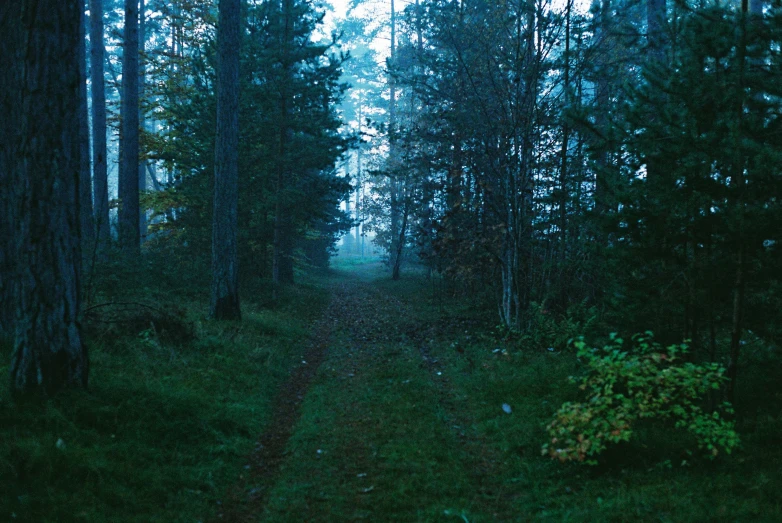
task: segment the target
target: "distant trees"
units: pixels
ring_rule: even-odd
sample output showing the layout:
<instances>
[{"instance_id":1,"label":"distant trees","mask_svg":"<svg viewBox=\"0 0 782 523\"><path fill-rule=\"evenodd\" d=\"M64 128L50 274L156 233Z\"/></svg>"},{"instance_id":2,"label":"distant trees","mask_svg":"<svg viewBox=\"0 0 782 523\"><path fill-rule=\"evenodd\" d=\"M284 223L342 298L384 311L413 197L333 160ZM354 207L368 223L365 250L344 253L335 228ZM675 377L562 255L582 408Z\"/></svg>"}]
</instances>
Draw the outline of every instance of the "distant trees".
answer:
<instances>
[{"instance_id":1,"label":"distant trees","mask_svg":"<svg viewBox=\"0 0 782 523\"><path fill-rule=\"evenodd\" d=\"M385 87L389 105L376 128L384 133L385 159L373 184L375 208L371 221L390 256L393 277L397 278L400 242L418 246L417 255L444 273L453 293L485 288L497 302L501 323L512 329L524 329L545 301L547 309L563 313L584 303L601 307L607 320L635 331L653 328L666 343L691 338L695 357L714 361L723 358L733 379L744 333L752 316L752 331L772 338L780 332L770 327L779 279L772 276L780 246L778 201L782 186L775 152L780 80L776 42L782 10L750 0L732 6L646 0L596 0L587 13L572 3L421 0L405 8ZM409 219L409 232L400 234L403 215Z\"/></svg>"},{"instance_id":2,"label":"distant trees","mask_svg":"<svg viewBox=\"0 0 782 523\"><path fill-rule=\"evenodd\" d=\"M349 225L337 206L350 185L335 176L334 164L346 147L347 140L338 132L341 122L335 107L345 89L338 82L343 59L335 41L315 41L312 36L323 17L309 2L289 0L248 5L243 13L239 84L241 91L239 106L237 245L238 266L247 277L268 276L279 285L294 281L294 262L324 264L339 232ZM211 249L214 219L213 168L217 165L215 134L219 84L221 71L219 53L203 34L214 35L213 19L209 9L169 8L164 17L173 34L174 49L152 48L149 75L156 94L150 98L150 109L159 123L159 131L148 133L146 156L174 175L170 182L146 197L152 208L152 219L150 249L164 242L196 251Z\"/></svg>"},{"instance_id":3,"label":"distant trees","mask_svg":"<svg viewBox=\"0 0 782 523\"><path fill-rule=\"evenodd\" d=\"M89 365L78 319L80 303L80 271L81 255L79 213L80 143L79 125L81 64L84 60L80 19L83 0L21 0L0 5L0 28L4 36L0 45L0 107L4 115L0 122L0 169L3 212L3 233L10 233L10 241L4 237L2 248L11 256L1 268L4 283L13 282L13 301L7 302L4 290L3 308L13 310L11 388L15 393L44 392L52 393L68 385L87 386Z\"/></svg>"},{"instance_id":4,"label":"distant trees","mask_svg":"<svg viewBox=\"0 0 782 523\"><path fill-rule=\"evenodd\" d=\"M212 230L212 288L209 314L216 319L240 319L238 279L237 212L238 200L239 101L239 61L241 40L240 23L240 0L219 0L217 86L217 125L214 182L214 204Z\"/></svg>"}]
</instances>

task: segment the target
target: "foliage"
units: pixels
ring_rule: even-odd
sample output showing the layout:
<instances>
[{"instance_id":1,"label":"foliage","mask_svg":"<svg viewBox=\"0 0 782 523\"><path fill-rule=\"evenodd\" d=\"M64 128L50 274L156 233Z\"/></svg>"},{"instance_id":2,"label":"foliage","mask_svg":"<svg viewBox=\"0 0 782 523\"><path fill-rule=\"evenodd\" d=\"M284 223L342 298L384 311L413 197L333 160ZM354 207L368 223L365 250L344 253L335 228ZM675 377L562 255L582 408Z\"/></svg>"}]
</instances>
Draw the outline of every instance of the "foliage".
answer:
<instances>
[{"instance_id":1,"label":"foliage","mask_svg":"<svg viewBox=\"0 0 782 523\"><path fill-rule=\"evenodd\" d=\"M525 314L525 328L521 333L520 346L525 349L549 348L558 350L566 347L572 339L580 334L591 332L598 318L598 313L594 307L590 307L583 303L569 307L564 315L555 313L544 304L533 302Z\"/></svg>"},{"instance_id":2,"label":"foliage","mask_svg":"<svg viewBox=\"0 0 782 523\"><path fill-rule=\"evenodd\" d=\"M612 334L609 344L600 349L590 348L582 338L575 341L578 357L585 360L590 373L581 380L580 390L586 391L587 397L582 403L565 402L547 428L551 442L543 446L543 453L561 461L576 461L594 464L593 458L606 449L608 445L629 441L633 434L634 425L645 419L671 420L677 429L684 429L694 438L699 449L707 451L710 457L716 457L721 449L729 454L739 443L734 422L724 419L717 410L709 414L699 405L704 396L712 390L717 390L725 381L724 368L715 363L701 365L684 361L687 351L687 344L663 346L653 340L651 332L633 336L630 349L625 348L623 339ZM722 406L725 413L733 413L731 406L727 403Z\"/></svg>"}]
</instances>

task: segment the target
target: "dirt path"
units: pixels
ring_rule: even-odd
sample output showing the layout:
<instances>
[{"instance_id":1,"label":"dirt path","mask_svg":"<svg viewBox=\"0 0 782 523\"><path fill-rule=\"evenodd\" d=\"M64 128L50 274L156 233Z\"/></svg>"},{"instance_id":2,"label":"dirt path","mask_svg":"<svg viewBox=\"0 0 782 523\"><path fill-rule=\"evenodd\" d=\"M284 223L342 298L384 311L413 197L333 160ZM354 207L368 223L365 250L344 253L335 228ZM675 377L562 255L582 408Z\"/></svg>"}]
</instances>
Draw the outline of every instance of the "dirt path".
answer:
<instances>
[{"instance_id":1,"label":"dirt path","mask_svg":"<svg viewBox=\"0 0 782 523\"><path fill-rule=\"evenodd\" d=\"M437 325L426 324L416 318L413 308L396 297L381 291L366 280L338 278L334 280L330 302L322 318L315 324L305 359L280 389L275 402L271 424L258 440L257 448L248 459L247 472L231 492L217 515L217 521L259 521L265 513L268 520L277 520L267 510L270 494L283 479L281 471L289 460L294 467L309 458L293 455L289 448L302 414L302 405L316 381L319 394L335 398L312 410L320 412L333 409L334 426L318 426L323 447L343 445L342 450L332 452L350 457L332 464L317 454L309 472L302 472L299 482L312 477L322 478L312 486L320 488L327 482L341 484L339 492L352 491L354 498L340 501L351 510L349 519L374 518L376 508L370 494L393 484L397 468L419 466L405 461L391 465L378 459L389 445L405 446L412 453L418 452L416 436L405 434L404 429L410 418L427 426L422 430L438 440L437 451L458 455L458 459L448 458L456 476L463 478L462 490L476 497L502 498L502 493L493 480L497 459L472 433L473 420L457 399L440 361L429 353L429 346L439 334ZM410 402L393 398L411 379L408 374L418 381L428 409L424 414L414 412L418 402L414 390ZM399 383L383 392L376 391L383 380ZM321 512L320 516L301 515L306 519L332 520ZM327 501L321 504L329 511L334 506ZM422 485L432 481L421 474ZM444 459L422 457L423 461ZM377 400L367 399L377 392ZM401 361L405 363L402 367L394 368Z\"/></svg>"},{"instance_id":2,"label":"dirt path","mask_svg":"<svg viewBox=\"0 0 782 523\"><path fill-rule=\"evenodd\" d=\"M309 346L301 363L280 388L275 399L270 424L259 438L254 450L247 460L246 473L241 475L239 483L232 488L216 515L216 521L255 521L258 514L262 511L269 488L273 485L285 456L286 447L300 416L300 407L313 379L327 356L333 332L347 328L359 334L360 338L369 341L376 335L376 329L368 329L372 322L360 316L357 311L370 310L365 293L360 291L362 283L341 281L333 286L330 302L322 318L314 324ZM247 490L248 484L255 486Z\"/></svg>"}]
</instances>

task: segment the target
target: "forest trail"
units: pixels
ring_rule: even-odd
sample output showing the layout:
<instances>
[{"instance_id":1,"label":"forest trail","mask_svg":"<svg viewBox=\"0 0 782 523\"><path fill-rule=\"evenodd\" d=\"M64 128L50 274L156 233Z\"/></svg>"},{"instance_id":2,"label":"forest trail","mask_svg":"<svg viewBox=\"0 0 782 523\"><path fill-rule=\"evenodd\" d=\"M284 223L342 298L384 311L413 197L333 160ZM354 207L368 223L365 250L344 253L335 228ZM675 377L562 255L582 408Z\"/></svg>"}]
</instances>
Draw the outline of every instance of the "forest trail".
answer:
<instances>
[{"instance_id":1,"label":"forest trail","mask_svg":"<svg viewBox=\"0 0 782 523\"><path fill-rule=\"evenodd\" d=\"M428 349L438 338L438 325L422 321L415 306L406 299L384 291L373 280L360 273L337 275L330 280L331 300L321 319L314 324L305 358L280 389L274 404L272 421L260 438L239 480L217 514L218 521L276 521L421 519L462 514L461 507L446 505L466 496L494 500L496 508L505 496L494 480L499 458L470 431L474 423L450 383L442 361ZM419 511L433 510L424 517Z\"/></svg>"}]
</instances>

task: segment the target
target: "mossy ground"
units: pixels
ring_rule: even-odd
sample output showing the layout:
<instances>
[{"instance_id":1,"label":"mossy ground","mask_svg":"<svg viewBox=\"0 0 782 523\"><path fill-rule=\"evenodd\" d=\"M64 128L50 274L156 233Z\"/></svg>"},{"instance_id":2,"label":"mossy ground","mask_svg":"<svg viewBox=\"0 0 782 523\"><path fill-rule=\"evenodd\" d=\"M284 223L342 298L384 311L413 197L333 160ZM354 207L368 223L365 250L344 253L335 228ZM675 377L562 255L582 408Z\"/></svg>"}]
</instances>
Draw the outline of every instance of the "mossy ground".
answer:
<instances>
[{"instance_id":1,"label":"mossy ground","mask_svg":"<svg viewBox=\"0 0 782 523\"><path fill-rule=\"evenodd\" d=\"M261 305L268 297L261 285L244 289L243 321L221 323L207 320L208 288L195 284L179 286L186 277L170 273L127 271L118 275L118 267L106 267L93 302L144 303L161 310L174 311L191 337L185 342L170 339L152 325L145 328L130 320L136 305L125 306L121 315L109 314L99 321L85 323L86 340L91 353L90 391L67 391L45 402L13 403L7 387L0 387L0 521L66 522L71 521L199 521L207 517L243 469L245 456L269 420L270 405L279 386L306 347L311 321L318 317L328 300L328 290L312 282L287 290L275 309ZM0 375L7 376L10 357L7 348L0 359Z\"/></svg>"},{"instance_id":2,"label":"mossy ground","mask_svg":"<svg viewBox=\"0 0 782 523\"><path fill-rule=\"evenodd\" d=\"M259 487L245 470L247 456L267 426L276 393L306 350L310 327L327 307L329 293L342 288L326 358L306 392L284 458L259 505L247 504L247 519L255 521L748 521L782 521L781 375L768 362L749 359L741 377L737 408L742 447L736 454L712 461L686 455L679 446L686 443L665 427L640 427L635 441L609 452L598 466L562 465L540 455L546 425L561 402L576 399L577 391L566 379L581 369L573 353L498 340L475 304L443 297L422 275L408 274L402 282L390 282L377 264L349 263L328 277L313 278L289 291L277 308L268 308L262 298L245 300L243 323L217 323L202 319L206 308L203 293L155 295L160 306L175 302L193 328L193 339L184 344L161 341L154 331L91 333L92 376L90 392L68 392L40 405L14 405L4 389L0 394L0 521L204 521L216 514L226 493L238 484L249 495ZM7 372L8 354L3 354L1 373Z\"/></svg>"}]
</instances>

